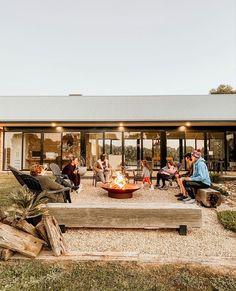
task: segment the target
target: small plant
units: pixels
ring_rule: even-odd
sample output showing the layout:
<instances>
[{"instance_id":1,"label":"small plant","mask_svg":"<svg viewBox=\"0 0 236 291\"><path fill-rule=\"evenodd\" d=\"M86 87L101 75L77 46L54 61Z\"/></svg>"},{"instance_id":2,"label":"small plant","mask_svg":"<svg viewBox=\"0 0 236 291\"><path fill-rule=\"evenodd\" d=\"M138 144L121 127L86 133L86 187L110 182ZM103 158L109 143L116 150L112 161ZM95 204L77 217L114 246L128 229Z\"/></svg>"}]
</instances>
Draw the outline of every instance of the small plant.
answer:
<instances>
[{"instance_id":1,"label":"small plant","mask_svg":"<svg viewBox=\"0 0 236 291\"><path fill-rule=\"evenodd\" d=\"M219 212L218 213L217 215L220 222L224 227L226 229L228 229L232 231L236 232L236 211L233 211L228 210Z\"/></svg>"},{"instance_id":2,"label":"small plant","mask_svg":"<svg viewBox=\"0 0 236 291\"><path fill-rule=\"evenodd\" d=\"M19 191L14 191L10 193L7 199L10 206L8 210L10 214L16 218L23 220L26 219L35 217L41 215L46 212L46 207L42 207L47 203L49 197L46 194L46 192L43 192L38 195L36 195L30 192L27 187L23 187L18 190Z\"/></svg>"},{"instance_id":3,"label":"small plant","mask_svg":"<svg viewBox=\"0 0 236 291\"><path fill-rule=\"evenodd\" d=\"M229 194L227 190L223 189L220 187L216 185L212 185L211 188L213 188L215 190L219 191L222 195L227 196L229 196Z\"/></svg>"},{"instance_id":4,"label":"small plant","mask_svg":"<svg viewBox=\"0 0 236 291\"><path fill-rule=\"evenodd\" d=\"M221 176L217 173L212 173L211 175L210 173L210 178L212 183L218 183L222 181L223 180Z\"/></svg>"}]
</instances>

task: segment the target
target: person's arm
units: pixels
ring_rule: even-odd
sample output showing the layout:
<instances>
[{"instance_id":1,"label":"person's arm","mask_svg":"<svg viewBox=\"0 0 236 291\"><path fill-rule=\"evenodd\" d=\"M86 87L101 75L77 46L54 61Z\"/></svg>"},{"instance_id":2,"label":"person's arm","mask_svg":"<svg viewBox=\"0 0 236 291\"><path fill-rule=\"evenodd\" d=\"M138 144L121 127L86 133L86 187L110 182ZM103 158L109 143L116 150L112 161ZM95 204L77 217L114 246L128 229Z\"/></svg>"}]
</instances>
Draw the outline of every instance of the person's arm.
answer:
<instances>
[{"instance_id":1,"label":"person's arm","mask_svg":"<svg viewBox=\"0 0 236 291\"><path fill-rule=\"evenodd\" d=\"M96 161L93 167L93 169L97 172L102 172L102 169L98 168L97 164L98 164Z\"/></svg>"},{"instance_id":2,"label":"person's arm","mask_svg":"<svg viewBox=\"0 0 236 291\"><path fill-rule=\"evenodd\" d=\"M192 176L190 176L189 180L192 181L203 181L205 178L205 173L207 169L205 163L199 163L196 170Z\"/></svg>"}]
</instances>

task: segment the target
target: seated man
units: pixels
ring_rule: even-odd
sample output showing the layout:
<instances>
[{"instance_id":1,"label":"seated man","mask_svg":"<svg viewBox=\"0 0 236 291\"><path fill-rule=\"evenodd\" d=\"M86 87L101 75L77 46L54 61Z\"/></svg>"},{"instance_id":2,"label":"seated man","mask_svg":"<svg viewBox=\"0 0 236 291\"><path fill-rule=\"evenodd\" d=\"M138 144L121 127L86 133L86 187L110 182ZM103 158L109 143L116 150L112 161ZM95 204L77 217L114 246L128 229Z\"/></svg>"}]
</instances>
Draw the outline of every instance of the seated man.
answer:
<instances>
[{"instance_id":1,"label":"seated man","mask_svg":"<svg viewBox=\"0 0 236 291\"><path fill-rule=\"evenodd\" d=\"M78 190L80 185L80 176L78 168L77 170L78 164L78 158L71 156L69 164L68 164L63 168L62 173L63 174L67 175L72 183L73 183L74 187L73 188L74 190Z\"/></svg>"},{"instance_id":2,"label":"seated man","mask_svg":"<svg viewBox=\"0 0 236 291\"><path fill-rule=\"evenodd\" d=\"M110 178L111 174L112 167L111 167L105 154L103 154L99 157L101 158L94 164L94 168L93 168L95 172L99 177L103 184L104 183L108 183Z\"/></svg>"},{"instance_id":3,"label":"seated man","mask_svg":"<svg viewBox=\"0 0 236 291\"><path fill-rule=\"evenodd\" d=\"M30 175L37 179L42 189L43 190L47 191L48 190L59 190L64 188L64 186L63 186L58 183L54 181L48 176L44 175L45 173L44 167L38 164L35 164L31 166L30 171ZM66 198L71 204L70 192L71 191L68 191L64 193L66 194ZM61 195L59 194L53 194L56 195ZM58 198L57 196L56 198Z\"/></svg>"},{"instance_id":4,"label":"seated man","mask_svg":"<svg viewBox=\"0 0 236 291\"><path fill-rule=\"evenodd\" d=\"M201 156L201 154L199 151L195 150L196 151L193 151L191 155L193 163L193 172L192 176L184 178L183 184L189 196L190 196L183 200L186 203L194 203L195 201L195 191L200 188L209 188L211 185L211 181L209 175L209 174L205 161Z\"/></svg>"}]
</instances>

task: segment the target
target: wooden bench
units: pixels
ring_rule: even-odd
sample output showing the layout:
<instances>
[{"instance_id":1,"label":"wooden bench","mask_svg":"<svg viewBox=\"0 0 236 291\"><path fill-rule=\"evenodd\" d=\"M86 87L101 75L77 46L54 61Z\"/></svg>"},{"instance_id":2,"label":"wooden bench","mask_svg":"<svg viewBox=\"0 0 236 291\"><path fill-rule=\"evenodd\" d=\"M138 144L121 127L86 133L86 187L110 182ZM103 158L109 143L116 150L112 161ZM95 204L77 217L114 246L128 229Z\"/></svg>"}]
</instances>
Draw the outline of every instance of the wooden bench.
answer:
<instances>
[{"instance_id":1,"label":"wooden bench","mask_svg":"<svg viewBox=\"0 0 236 291\"><path fill-rule=\"evenodd\" d=\"M202 209L196 205L188 205L177 203L167 203L163 204L157 203L114 203L94 203L74 204L52 203L47 204L47 206L51 215L55 216L59 224L65 227L92 228L128 228L149 229L170 228L179 229L180 234L187 234L187 227L198 228L202 226Z\"/></svg>"},{"instance_id":2,"label":"wooden bench","mask_svg":"<svg viewBox=\"0 0 236 291\"><path fill-rule=\"evenodd\" d=\"M195 198L197 202L207 207L216 207L220 205L222 201L221 193L218 191L211 188L208 188L204 189L198 189L197 193Z\"/></svg>"}]
</instances>

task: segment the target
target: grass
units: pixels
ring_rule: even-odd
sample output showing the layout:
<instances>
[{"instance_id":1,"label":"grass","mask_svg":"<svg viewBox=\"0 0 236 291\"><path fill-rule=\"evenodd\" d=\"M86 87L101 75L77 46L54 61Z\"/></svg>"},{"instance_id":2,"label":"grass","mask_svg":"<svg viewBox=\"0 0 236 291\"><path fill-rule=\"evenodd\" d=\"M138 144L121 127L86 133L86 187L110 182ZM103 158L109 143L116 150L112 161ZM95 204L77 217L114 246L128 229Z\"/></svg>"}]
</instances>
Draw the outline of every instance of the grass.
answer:
<instances>
[{"instance_id":1,"label":"grass","mask_svg":"<svg viewBox=\"0 0 236 291\"><path fill-rule=\"evenodd\" d=\"M18 189L21 187L20 185L12 175L5 174L1 174L0 179L0 205L3 207L9 206L8 203L5 198L10 194L13 190Z\"/></svg>"},{"instance_id":2,"label":"grass","mask_svg":"<svg viewBox=\"0 0 236 291\"><path fill-rule=\"evenodd\" d=\"M141 266L134 263L103 263L91 262L46 264L38 261L30 261L32 262L4 263L0 263L0 290L10 290L14 291L19 290L30 291L51 290L149 290L166 290L170 291L179 290L236 290L236 275L234 271L218 272L214 271L208 268L204 268L166 265L162 266L155 266L151 265Z\"/></svg>"},{"instance_id":3,"label":"grass","mask_svg":"<svg viewBox=\"0 0 236 291\"><path fill-rule=\"evenodd\" d=\"M217 213L218 217L218 218L220 222L224 227L226 229L236 232L236 211L224 210L226 211L221 211Z\"/></svg>"}]
</instances>

